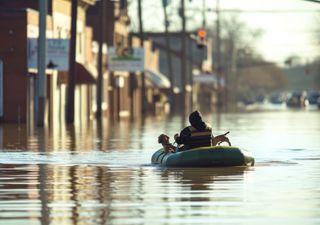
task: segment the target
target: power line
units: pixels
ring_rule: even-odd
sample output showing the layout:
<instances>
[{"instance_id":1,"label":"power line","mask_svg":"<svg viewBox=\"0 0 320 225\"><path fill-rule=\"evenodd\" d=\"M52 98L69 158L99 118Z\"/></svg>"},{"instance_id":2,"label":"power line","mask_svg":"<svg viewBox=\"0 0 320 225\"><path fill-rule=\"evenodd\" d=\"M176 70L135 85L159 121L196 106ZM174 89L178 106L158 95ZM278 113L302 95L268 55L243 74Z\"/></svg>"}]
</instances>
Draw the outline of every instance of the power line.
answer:
<instances>
[{"instance_id":1,"label":"power line","mask_svg":"<svg viewBox=\"0 0 320 225\"><path fill-rule=\"evenodd\" d=\"M264 9L252 9L248 10L236 9L221 9L221 13L305 13L316 12L320 12L320 9L314 10L306 10L288 9L282 10ZM208 9L208 12L212 12L215 10L213 9Z\"/></svg>"},{"instance_id":2,"label":"power line","mask_svg":"<svg viewBox=\"0 0 320 225\"><path fill-rule=\"evenodd\" d=\"M316 0L304 0L302 1L307 1L315 3L319 3L320 5L320 1Z\"/></svg>"},{"instance_id":3,"label":"power line","mask_svg":"<svg viewBox=\"0 0 320 225\"><path fill-rule=\"evenodd\" d=\"M320 9L306 9L308 10L300 9L231 9L233 8L227 9L222 9L224 8L220 9L221 13L305 13L316 12L320 12ZM200 8L190 8L190 7L185 10L187 11L202 11L202 9ZM211 8L207 8L206 12L215 12L215 9ZM156 6L150 6L150 8L157 9L159 8ZM177 10L180 8L176 7L172 7L172 9L174 8ZM318 2L319 4L320 2L320 1ZM304 0L306 1L308 0Z\"/></svg>"}]
</instances>

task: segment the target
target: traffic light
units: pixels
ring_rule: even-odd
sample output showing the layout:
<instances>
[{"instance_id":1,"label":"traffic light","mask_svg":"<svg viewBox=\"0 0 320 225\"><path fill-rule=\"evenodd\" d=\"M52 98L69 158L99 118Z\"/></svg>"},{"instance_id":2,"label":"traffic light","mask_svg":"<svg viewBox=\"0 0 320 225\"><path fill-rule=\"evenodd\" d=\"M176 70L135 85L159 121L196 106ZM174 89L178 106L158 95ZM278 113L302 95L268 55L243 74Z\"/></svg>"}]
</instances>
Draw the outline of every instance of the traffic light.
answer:
<instances>
[{"instance_id":1,"label":"traffic light","mask_svg":"<svg viewBox=\"0 0 320 225\"><path fill-rule=\"evenodd\" d=\"M198 48L203 48L206 44L206 30L202 28L200 28L197 33L197 44Z\"/></svg>"}]
</instances>

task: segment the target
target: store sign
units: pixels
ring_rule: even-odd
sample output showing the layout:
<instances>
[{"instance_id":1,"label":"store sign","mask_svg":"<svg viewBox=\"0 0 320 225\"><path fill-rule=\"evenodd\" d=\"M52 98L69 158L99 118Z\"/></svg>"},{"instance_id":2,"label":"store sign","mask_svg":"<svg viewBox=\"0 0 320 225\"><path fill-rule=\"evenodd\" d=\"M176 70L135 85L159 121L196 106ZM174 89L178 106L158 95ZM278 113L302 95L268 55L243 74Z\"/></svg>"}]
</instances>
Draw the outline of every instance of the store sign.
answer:
<instances>
[{"instance_id":1,"label":"store sign","mask_svg":"<svg viewBox=\"0 0 320 225\"><path fill-rule=\"evenodd\" d=\"M217 75L212 73L208 74L207 73L203 73L203 74L194 75L193 77L193 81L194 83L209 84L216 84L218 83L218 79Z\"/></svg>"},{"instance_id":2,"label":"store sign","mask_svg":"<svg viewBox=\"0 0 320 225\"><path fill-rule=\"evenodd\" d=\"M144 49L142 48L120 48L110 47L108 50L108 69L111 71L124 71L129 72L144 71Z\"/></svg>"},{"instance_id":3,"label":"store sign","mask_svg":"<svg viewBox=\"0 0 320 225\"><path fill-rule=\"evenodd\" d=\"M47 39L46 65L48 69L52 69L60 71L68 71L69 69L69 39ZM28 68L31 69L37 69L38 57L38 39L34 38L29 38L28 41Z\"/></svg>"}]
</instances>

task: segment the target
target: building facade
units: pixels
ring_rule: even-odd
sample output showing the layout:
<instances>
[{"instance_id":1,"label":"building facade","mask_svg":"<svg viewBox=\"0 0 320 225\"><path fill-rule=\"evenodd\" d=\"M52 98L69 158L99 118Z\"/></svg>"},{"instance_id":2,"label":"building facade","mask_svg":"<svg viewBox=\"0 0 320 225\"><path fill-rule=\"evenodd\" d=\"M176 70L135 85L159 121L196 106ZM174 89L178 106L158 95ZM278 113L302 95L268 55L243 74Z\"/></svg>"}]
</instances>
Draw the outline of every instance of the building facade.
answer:
<instances>
[{"instance_id":1,"label":"building facade","mask_svg":"<svg viewBox=\"0 0 320 225\"><path fill-rule=\"evenodd\" d=\"M0 41L6 45L1 44L0 47L1 82L0 87L1 91L0 100L0 120L6 122L33 122L34 116L35 82L38 70L29 68L28 63L30 53L30 40L39 36L39 27L38 0L32 0L26 1L22 0L12 1L4 0L0 2ZM78 72L76 77L75 100L75 109L77 121L84 120L91 117L93 113L93 84L95 84L94 71L86 68L92 68L91 55L91 44L92 30L86 26L86 11L89 6L94 4L96 0L81 0L78 5L76 58L77 64L76 68ZM58 119L64 122L66 103L66 91L67 87L68 71L58 71L54 69L47 69L46 72L46 119L49 123ZM48 8L46 37L56 39L70 39L71 11L71 0L48 0ZM16 88L12 88L13 84Z\"/></svg>"}]
</instances>

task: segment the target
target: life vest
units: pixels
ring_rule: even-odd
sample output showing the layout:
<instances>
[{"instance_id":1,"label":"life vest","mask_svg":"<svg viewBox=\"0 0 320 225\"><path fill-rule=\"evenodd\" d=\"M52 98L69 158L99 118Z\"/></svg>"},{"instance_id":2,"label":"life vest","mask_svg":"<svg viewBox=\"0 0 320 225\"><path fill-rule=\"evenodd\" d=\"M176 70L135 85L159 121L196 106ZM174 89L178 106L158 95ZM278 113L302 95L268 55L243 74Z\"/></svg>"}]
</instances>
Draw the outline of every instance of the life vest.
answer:
<instances>
[{"instance_id":1,"label":"life vest","mask_svg":"<svg viewBox=\"0 0 320 225\"><path fill-rule=\"evenodd\" d=\"M208 126L203 130L200 131L193 127L194 126L190 126L188 127L191 133L190 136L188 143L186 143L189 149L199 147L211 146L212 132L212 130L210 126Z\"/></svg>"}]
</instances>

